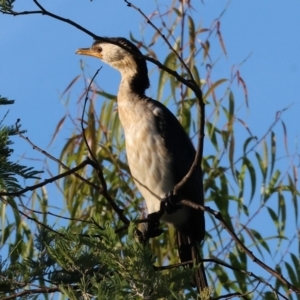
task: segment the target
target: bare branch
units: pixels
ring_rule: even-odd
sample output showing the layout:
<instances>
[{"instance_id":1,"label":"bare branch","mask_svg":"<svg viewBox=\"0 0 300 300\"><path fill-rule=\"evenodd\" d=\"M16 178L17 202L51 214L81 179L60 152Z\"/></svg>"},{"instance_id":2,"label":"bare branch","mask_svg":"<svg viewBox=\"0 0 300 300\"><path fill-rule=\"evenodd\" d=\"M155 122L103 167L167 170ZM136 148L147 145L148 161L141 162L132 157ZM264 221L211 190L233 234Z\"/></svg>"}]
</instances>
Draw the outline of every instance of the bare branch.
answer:
<instances>
[{"instance_id":1,"label":"bare branch","mask_svg":"<svg viewBox=\"0 0 300 300\"><path fill-rule=\"evenodd\" d=\"M146 19L147 23L151 25L155 30L163 39L168 46L171 51L173 51L179 60L181 64L182 64L189 75L191 81L194 82L196 82L195 81L191 72L189 68L186 64L182 58L178 53L171 45L167 38L165 36L154 24L146 15L142 10L130 2L126 0L124 0L128 7L131 7L136 10Z\"/></svg>"},{"instance_id":2,"label":"bare branch","mask_svg":"<svg viewBox=\"0 0 300 300\"><path fill-rule=\"evenodd\" d=\"M19 190L15 192L0 192L0 197L3 196L12 196L14 197L19 196L29 191L32 191L44 186L55 181L59 179L67 176L74 173L79 170L83 168L84 166L89 165L95 166L95 165L88 157L87 159L77 166L63 173L57 175L51 178L45 179L44 181L37 184L31 186L27 186L26 188Z\"/></svg>"},{"instance_id":3,"label":"bare branch","mask_svg":"<svg viewBox=\"0 0 300 300\"><path fill-rule=\"evenodd\" d=\"M252 272L251 272L237 268L234 267L216 258L217 259L202 259L203 262L213 262L216 264L221 265L225 267L241 273L245 274L250 277L253 277L258 281L266 285L271 289L273 290L273 292L281 296L283 299L288 300L290 300L282 294L277 290L267 281L256 275ZM216 298L219 299L221 298Z\"/></svg>"},{"instance_id":4,"label":"bare branch","mask_svg":"<svg viewBox=\"0 0 300 300\"><path fill-rule=\"evenodd\" d=\"M290 289L299 294L300 294L300 288L299 288L295 286L286 279L284 278L282 274L280 274L260 260L248 249L238 237L230 228L229 226L224 219L221 213L210 208L211 207L199 205L187 200L183 200L179 203L188 206L197 210L201 210L209 213L214 216L217 220L219 220L222 225L240 247L252 260L254 262L271 274L274 276L283 283Z\"/></svg>"},{"instance_id":5,"label":"bare branch","mask_svg":"<svg viewBox=\"0 0 300 300\"><path fill-rule=\"evenodd\" d=\"M69 170L64 173L63 172L64 176L58 175L47 180L47 182L40 183L41 186L28 187L15 193L21 193L16 195L9 195L12 196L17 196L23 194L29 190L33 190L37 188L45 185L58 179L71 174L75 176L96 190L102 195L103 195L112 207L124 224L128 225L130 222L128 218L124 215L123 211L116 203L112 197L108 194L107 189L102 188L96 185L85 178L76 173L76 171L82 168L88 164L98 171L98 175L102 184L105 181L101 170L95 162L88 158L80 164L81 168L77 166L76 168L71 169L64 164L59 160L54 157L45 151L35 145L29 138L24 136L18 131L18 135L29 143L33 148L33 149L37 150L54 161L61 165L63 168ZM5 196L2 192L0 195ZM18 126L16 123L16 127L18 130ZM58 176L62 177L56 178ZM100 179L102 175L102 180ZM52 180L53 178L57 179Z\"/></svg>"},{"instance_id":6,"label":"bare branch","mask_svg":"<svg viewBox=\"0 0 300 300\"><path fill-rule=\"evenodd\" d=\"M60 292L60 291L59 287L45 287L43 288L27 290L23 290L22 292L16 293L12 295L2 298L0 299L4 300L15 299L18 297L22 297L27 295L42 294L47 294L56 292Z\"/></svg>"}]
</instances>

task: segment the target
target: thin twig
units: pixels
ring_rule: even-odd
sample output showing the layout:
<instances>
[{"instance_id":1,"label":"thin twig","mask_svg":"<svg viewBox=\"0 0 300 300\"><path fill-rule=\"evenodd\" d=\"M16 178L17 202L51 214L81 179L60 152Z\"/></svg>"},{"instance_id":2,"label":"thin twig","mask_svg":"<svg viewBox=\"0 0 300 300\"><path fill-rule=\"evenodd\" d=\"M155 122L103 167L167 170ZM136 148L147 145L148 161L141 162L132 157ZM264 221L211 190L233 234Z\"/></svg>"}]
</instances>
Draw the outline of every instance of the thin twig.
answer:
<instances>
[{"instance_id":1,"label":"thin twig","mask_svg":"<svg viewBox=\"0 0 300 300\"><path fill-rule=\"evenodd\" d=\"M155 59L135 52L131 49L128 48L122 44L116 41L112 41L103 37L97 35L91 32L85 28L73 21L59 16L50 12L45 9L39 4L37 0L32 0L42 9L39 11L25 11L21 12L9 11L1 11L3 14L7 14L15 16L35 14L39 14L46 15L55 19L57 19L63 22L73 26L79 30L87 34L96 40L99 40L116 45L126 50L130 53L149 61L154 64L159 68L165 71L190 88L194 91L197 96L195 89L200 89L196 84L195 86L195 81L193 81L186 79L181 76L175 71L167 67Z\"/></svg>"},{"instance_id":2,"label":"thin twig","mask_svg":"<svg viewBox=\"0 0 300 300\"><path fill-rule=\"evenodd\" d=\"M57 180L61 178L63 178L69 175L74 173L79 170L83 168L84 166L89 165L95 166L93 162L88 158L85 160L77 166L63 173L59 174L55 176L44 180L44 181L34 185L25 187L25 188L19 190L14 192L0 192L0 196L12 196L14 197L19 196L27 192L28 191L32 191L44 186Z\"/></svg>"},{"instance_id":3,"label":"thin twig","mask_svg":"<svg viewBox=\"0 0 300 300\"><path fill-rule=\"evenodd\" d=\"M20 204L20 206L21 206L28 211L35 214L45 215L45 214L53 216L59 218L71 221L83 222L84 223L93 224L95 223L87 220L86 220L75 218L69 217L65 217L61 215L56 214L49 211L43 212L36 210L31 209L27 207L23 204Z\"/></svg>"},{"instance_id":4,"label":"thin twig","mask_svg":"<svg viewBox=\"0 0 300 300\"><path fill-rule=\"evenodd\" d=\"M205 262L212 262L216 264L221 265L232 270L245 274L250 277L253 277L258 281L266 285L276 293L286 300L290 300L282 294L271 285L268 281L263 279L256 275L252 272L240 269L226 263L218 259L203 259L200 261Z\"/></svg>"},{"instance_id":5,"label":"thin twig","mask_svg":"<svg viewBox=\"0 0 300 300\"><path fill-rule=\"evenodd\" d=\"M26 137L18 131L17 132L18 136L28 142L33 148L33 149L38 151L55 162L59 164L62 168L66 170L70 170L71 169L60 160L56 158L50 154L46 151L42 149L35 144L27 137ZM82 181L89 185L93 188L99 191L101 191L101 188L88 180L77 173L75 172L71 174L73 175ZM16 128L18 129L17 125L16 123Z\"/></svg>"},{"instance_id":6,"label":"thin twig","mask_svg":"<svg viewBox=\"0 0 300 300\"><path fill-rule=\"evenodd\" d=\"M214 216L217 220L219 220L222 225L235 241L246 254L251 258L253 262L257 264L268 272L274 276L283 283L290 289L299 294L300 294L300 288L299 288L295 286L286 279L284 278L282 274L280 274L260 260L248 249L238 237L230 228L230 227L226 222L223 217L221 213L206 206L199 205L187 200L183 200L179 203L185 205L197 210L201 210L209 213Z\"/></svg>"},{"instance_id":7,"label":"thin twig","mask_svg":"<svg viewBox=\"0 0 300 300\"><path fill-rule=\"evenodd\" d=\"M49 226L32 217L31 217L20 210L16 207L16 205L9 200L8 201L8 202L11 208L16 211L23 216L28 219L36 223L42 227L62 237L65 237L65 235L53 229ZM2 200L2 193L1 192L0 197Z\"/></svg>"},{"instance_id":8,"label":"thin twig","mask_svg":"<svg viewBox=\"0 0 300 300\"><path fill-rule=\"evenodd\" d=\"M101 66L95 73L90 82L87 89L85 98L84 103L83 112L82 110L81 127L83 136L85 144L87 148L90 155L95 163L97 167L96 169L98 177L100 180L102 187L103 192L107 193L107 186L106 181L103 174L101 165L99 164L98 160L95 155L92 151L87 140L85 133L85 129L83 125L84 117L85 110L88 99L88 95L91 88L91 86L95 78L99 72L102 68Z\"/></svg>"},{"instance_id":9,"label":"thin twig","mask_svg":"<svg viewBox=\"0 0 300 300\"><path fill-rule=\"evenodd\" d=\"M43 288L27 290L21 291L23 292L16 293L12 295L2 298L0 299L5 300L15 299L19 297L23 297L27 295L42 294L47 294L56 292L60 292L60 288L58 287L45 287Z\"/></svg>"},{"instance_id":10,"label":"thin twig","mask_svg":"<svg viewBox=\"0 0 300 300\"><path fill-rule=\"evenodd\" d=\"M95 78L99 72L102 68L101 66L95 73L92 78L89 84L87 89L82 112L82 116L80 124L81 124L81 128L85 144L91 157L98 167L98 169L101 169L101 167L97 159L91 149L87 140L86 134L85 133L85 129L83 124L85 111L86 105L89 98L88 97L89 92L92 84ZM106 188L106 182L104 185L105 185Z\"/></svg>"},{"instance_id":11,"label":"thin twig","mask_svg":"<svg viewBox=\"0 0 300 300\"><path fill-rule=\"evenodd\" d=\"M165 36L152 22L141 9L136 6L130 2L126 0L124 0L128 7L131 7L137 11L144 17L148 24L150 24L155 30L163 39L168 46L170 50L174 52L174 53L177 57L182 65L183 65L189 76L191 81L194 82L195 82L192 73L189 68L184 61L181 56L171 45L167 38Z\"/></svg>"},{"instance_id":12,"label":"thin twig","mask_svg":"<svg viewBox=\"0 0 300 300\"><path fill-rule=\"evenodd\" d=\"M124 215L123 210L124 209L119 208L119 207L114 200L109 194L106 189L104 189L93 183L76 173L77 167L72 169L71 169L64 164L59 160L54 157L44 150L43 150L34 144L29 138L24 136L19 132L17 131L18 135L29 143L33 148L33 149L37 150L54 161L61 165L64 169L68 170L67 172L63 173L65 176L71 174L75 176L99 192L107 200L124 224L128 225L130 222L128 218ZM86 164L89 164L99 171L98 167L96 163L89 158L87 156L86 160ZM27 190L23 189L21 194L20 195L28 191L29 190L33 190L35 188L29 187L28 186L28 190ZM80 164L83 168L85 166L82 161L82 163ZM16 127L18 130L18 126L16 122ZM3 193L0 193L0 197L2 194L4 197ZM50 182L51 178L50 177L49 182L46 183L46 184ZM103 177L103 174L102 177L104 181L105 181ZM73 170L73 172L70 171ZM61 175L56 175L59 176Z\"/></svg>"}]
</instances>

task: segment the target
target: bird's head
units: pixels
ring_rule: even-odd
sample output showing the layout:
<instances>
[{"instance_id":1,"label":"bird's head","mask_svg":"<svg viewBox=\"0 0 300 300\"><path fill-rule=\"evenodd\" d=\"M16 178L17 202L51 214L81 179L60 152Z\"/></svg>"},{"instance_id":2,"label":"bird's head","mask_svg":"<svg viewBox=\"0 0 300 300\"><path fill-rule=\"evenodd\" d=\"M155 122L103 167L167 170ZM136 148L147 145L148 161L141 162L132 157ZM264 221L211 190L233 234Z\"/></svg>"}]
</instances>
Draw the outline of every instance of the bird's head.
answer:
<instances>
[{"instance_id":1,"label":"bird's head","mask_svg":"<svg viewBox=\"0 0 300 300\"><path fill-rule=\"evenodd\" d=\"M141 84L145 91L149 86L148 72L146 62L138 48L131 42L124 38L105 38L105 40L96 40L90 48L81 48L76 51L76 54L91 56L98 58L110 65L121 72L122 76L131 81L139 80L139 84ZM118 45L112 43L118 43Z\"/></svg>"}]
</instances>

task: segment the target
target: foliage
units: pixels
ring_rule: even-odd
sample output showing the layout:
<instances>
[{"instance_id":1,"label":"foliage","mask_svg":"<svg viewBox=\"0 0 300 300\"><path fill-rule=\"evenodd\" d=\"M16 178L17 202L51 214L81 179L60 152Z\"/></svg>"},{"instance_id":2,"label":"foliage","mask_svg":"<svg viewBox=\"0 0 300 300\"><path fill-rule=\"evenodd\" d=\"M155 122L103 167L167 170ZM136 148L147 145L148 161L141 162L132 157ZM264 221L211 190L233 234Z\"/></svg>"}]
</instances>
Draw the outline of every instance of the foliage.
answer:
<instances>
[{"instance_id":1,"label":"foliage","mask_svg":"<svg viewBox=\"0 0 300 300\"><path fill-rule=\"evenodd\" d=\"M14 4L15 0L0 0L0 9L3 9L4 11L8 10L12 10L13 8L13 2Z\"/></svg>"},{"instance_id":2,"label":"foliage","mask_svg":"<svg viewBox=\"0 0 300 300\"><path fill-rule=\"evenodd\" d=\"M164 234L151 241L151 249L136 242L133 224L129 228L128 236L124 230L124 223L117 212L108 203L108 196L122 209L125 216L133 221L146 215L142 199L133 183L126 161L124 138L117 114L114 110L115 96L93 84L83 121L80 116L72 116L76 127L63 147L59 158L61 170L79 165L88 152L80 124L81 120L85 127L84 133L90 149L100 165L100 169L87 167L78 171L76 176L66 176L57 186L62 192L65 209L55 216L60 221L64 217L65 230L48 222L51 212L45 187L36 191L31 199L37 199L35 208L25 210L27 219L35 220L36 228L22 226L30 245L24 246L24 236L18 226L21 212L15 212L16 221L8 226L9 230L4 241L14 232L18 233L10 248L10 257L2 266L0 283L3 288L3 296L21 292L26 296L26 288L40 287L36 294L59 292L68 298L99 299L196 299L195 291L187 284L192 272L182 267L161 271L151 267L178 263L173 227L164 226ZM249 110L250 104L246 84L241 75L241 66L235 66L227 78L214 79L214 70L217 60L213 48L219 48L218 55L228 56L220 28L222 15L216 18L210 27L202 27L201 22L195 23L199 18L190 5L192 1L173 1L163 18L151 19L159 29L168 32L165 36L172 44L179 57L172 51L166 52L162 63L186 79L188 75L179 59L185 62L197 83L202 89L206 106L205 129L205 150L203 160L204 180L206 204L221 213L228 226L255 255L272 266L295 286L300 286L299 252L299 239L297 232L291 233L287 231L287 209L292 206L295 229L299 221L298 211L297 168L294 161L289 161L289 168L284 171L277 157L279 135L276 124L282 124L284 138L286 139L286 129L280 113L267 131L258 136L252 133L242 115L240 107ZM248 299L300 299L299 295L289 289L280 279L260 268L259 274L250 272L255 265L230 237L212 214L206 213L207 235L203 248L203 258L211 258L205 265L214 297L239 296ZM195 143L199 128L196 97L188 87L167 72L150 65L152 86L157 78L157 99L170 107ZM131 33L131 40L139 45L144 54L157 59L162 37L156 30L151 39L141 40ZM84 66L81 74L75 77L65 90L64 96L78 86L86 78ZM268 216L269 235L260 233L261 222L260 215ZM57 124L57 128L63 126L66 121L65 115ZM88 92L84 81L83 96ZM33 241L34 231L36 235L35 249ZM298 243L296 247L289 246L294 242ZM22 171L31 174L27 168ZM78 101L82 106L82 97ZM102 177L107 185L105 189ZM100 105L95 104L100 99Z\"/></svg>"},{"instance_id":3,"label":"foliage","mask_svg":"<svg viewBox=\"0 0 300 300\"><path fill-rule=\"evenodd\" d=\"M6 126L2 125L5 117L0 121L0 190L13 191L21 188L18 182L17 175L22 177L25 179L34 178L38 178L37 175L42 172L33 170L33 167L29 167L23 166L17 163L11 162L9 159L13 151L12 147L12 141L8 138L20 132L22 134L26 131L20 131L20 124L17 123L15 126ZM9 105L14 103L14 100L7 100L6 98L0 97L0 105Z\"/></svg>"},{"instance_id":4,"label":"foliage","mask_svg":"<svg viewBox=\"0 0 300 300\"><path fill-rule=\"evenodd\" d=\"M149 247L138 242L135 235L136 229L133 223L129 228L128 235L126 241L122 241L109 224L101 230L96 224L89 227L89 231L82 233L75 227L71 229L62 229L57 233L42 229L36 237L35 246L39 253L36 259L28 259L21 263L11 264L8 268L1 270L1 289L3 297L7 292L20 288L20 281L11 282L12 276L27 282L39 281L41 286L47 282L59 287L60 291L70 299L118 299L187 299L185 295L181 292L184 287L188 286L191 275L191 270L181 268L162 271L153 269L154 258ZM176 284L169 286L169 282L176 282ZM44 293L43 288L39 292Z\"/></svg>"}]
</instances>

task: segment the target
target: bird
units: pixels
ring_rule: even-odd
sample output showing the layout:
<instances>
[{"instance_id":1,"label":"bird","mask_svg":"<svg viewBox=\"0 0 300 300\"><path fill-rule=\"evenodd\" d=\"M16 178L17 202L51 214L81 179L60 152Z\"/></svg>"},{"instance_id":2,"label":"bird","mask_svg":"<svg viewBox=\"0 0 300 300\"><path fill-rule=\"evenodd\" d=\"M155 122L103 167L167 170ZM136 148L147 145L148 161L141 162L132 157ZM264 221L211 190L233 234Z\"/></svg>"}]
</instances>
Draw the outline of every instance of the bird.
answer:
<instances>
[{"instance_id":1,"label":"bird","mask_svg":"<svg viewBox=\"0 0 300 300\"><path fill-rule=\"evenodd\" d=\"M158 229L160 219L171 224L176 228L179 257L182 263L188 262L189 266L201 264L194 275L193 281L199 292L208 286L203 264L199 252L199 247L204 238L205 228L204 212L182 205L176 205L183 199L188 200L200 205L204 204L203 180L201 165L197 166L190 178L174 197L172 193L174 187L188 172L193 163L196 153L195 149L189 137L176 117L168 108L158 101L146 96L145 92L150 86L146 61L138 47L128 40L121 37L105 37L94 41L90 48L79 48L75 54L91 56L99 59L121 73L121 80L117 96L117 106L118 114L124 133L127 159L131 175L138 189L145 200L148 213L148 219L154 221L146 226L145 235L154 237L162 232Z\"/></svg>"}]
</instances>

